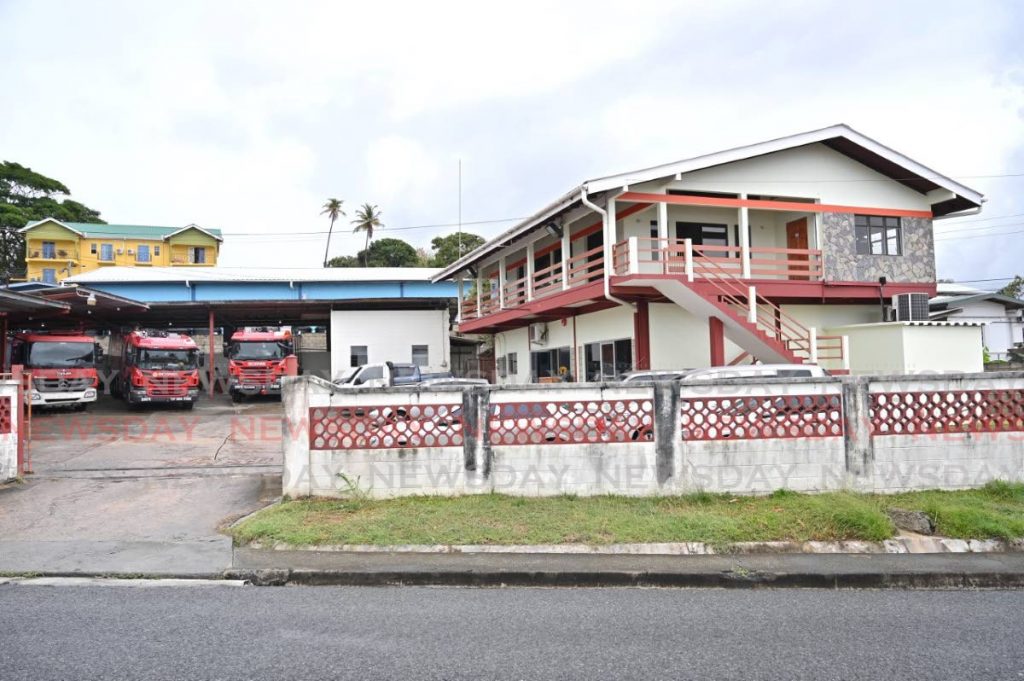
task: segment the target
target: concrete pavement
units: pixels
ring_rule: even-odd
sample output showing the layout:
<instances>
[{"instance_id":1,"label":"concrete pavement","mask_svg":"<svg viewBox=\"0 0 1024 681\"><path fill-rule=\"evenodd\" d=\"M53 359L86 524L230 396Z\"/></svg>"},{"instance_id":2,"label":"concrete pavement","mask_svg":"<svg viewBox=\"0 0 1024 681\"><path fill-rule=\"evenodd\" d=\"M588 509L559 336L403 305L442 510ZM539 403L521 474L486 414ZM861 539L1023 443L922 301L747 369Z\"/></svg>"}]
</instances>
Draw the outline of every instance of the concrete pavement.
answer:
<instances>
[{"instance_id":1,"label":"concrete pavement","mask_svg":"<svg viewBox=\"0 0 1024 681\"><path fill-rule=\"evenodd\" d=\"M280 494L280 442L272 427L280 421L280 403L266 401L234 405L220 396L213 401L201 400L192 411L169 409L129 412L120 403L106 398L85 413L39 412L33 416L32 473L23 483L0 488L0 572L192 574L220 572L231 565L231 541L217 530L224 523L259 508Z\"/></svg>"}]
</instances>

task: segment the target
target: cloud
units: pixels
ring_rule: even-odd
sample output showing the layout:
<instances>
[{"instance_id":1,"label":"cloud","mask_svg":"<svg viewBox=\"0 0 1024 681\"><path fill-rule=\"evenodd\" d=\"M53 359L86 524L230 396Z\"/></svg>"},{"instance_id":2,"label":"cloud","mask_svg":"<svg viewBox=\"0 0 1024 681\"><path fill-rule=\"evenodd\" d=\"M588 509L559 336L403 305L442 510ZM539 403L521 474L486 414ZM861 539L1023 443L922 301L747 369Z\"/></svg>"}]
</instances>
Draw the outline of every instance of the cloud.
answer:
<instances>
[{"instance_id":1,"label":"cloud","mask_svg":"<svg viewBox=\"0 0 1024 681\"><path fill-rule=\"evenodd\" d=\"M1023 168L1021 11L1013 2L980 2L968 13L952 2L829 4L783 0L767 10L755 2L530 2L507 5L480 3L294 3L287 8L268 2L91 3L45 2L0 4L0 36L5 46L4 126L0 126L2 154L58 178L112 222L216 225L228 232L223 262L230 265L317 266L325 240L326 220L318 213L326 197L338 196L352 209L366 201L380 205L389 228L456 221L458 211L456 164L463 159L463 216L467 221L528 215L581 179L686 157L843 121L945 174L999 175ZM1020 246L1007 243L993 257L990 238L941 244L938 261L942 275L974 279L1019 269ZM1011 214L1024 183L1011 180L964 180L990 196L985 215ZM353 253L362 246L346 222L338 225L331 253ZM390 233L422 247L443 228ZM476 228L483 235L496 234L505 223Z\"/></svg>"}]
</instances>

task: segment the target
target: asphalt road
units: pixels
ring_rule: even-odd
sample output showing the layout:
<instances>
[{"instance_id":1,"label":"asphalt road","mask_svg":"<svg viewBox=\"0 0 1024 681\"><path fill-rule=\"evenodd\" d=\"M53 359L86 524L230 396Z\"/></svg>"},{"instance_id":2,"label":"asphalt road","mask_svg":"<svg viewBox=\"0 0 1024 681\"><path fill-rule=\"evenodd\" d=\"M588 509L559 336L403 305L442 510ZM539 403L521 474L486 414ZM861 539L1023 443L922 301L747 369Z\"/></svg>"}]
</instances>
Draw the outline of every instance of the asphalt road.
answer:
<instances>
[{"instance_id":1,"label":"asphalt road","mask_svg":"<svg viewBox=\"0 0 1024 681\"><path fill-rule=\"evenodd\" d=\"M1024 679L1024 591L855 591L763 590L350 588L336 587L169 587L4 585L0 587L0 675L6 681L31 679L537 679Z\"/></svg>"}]
</instances>

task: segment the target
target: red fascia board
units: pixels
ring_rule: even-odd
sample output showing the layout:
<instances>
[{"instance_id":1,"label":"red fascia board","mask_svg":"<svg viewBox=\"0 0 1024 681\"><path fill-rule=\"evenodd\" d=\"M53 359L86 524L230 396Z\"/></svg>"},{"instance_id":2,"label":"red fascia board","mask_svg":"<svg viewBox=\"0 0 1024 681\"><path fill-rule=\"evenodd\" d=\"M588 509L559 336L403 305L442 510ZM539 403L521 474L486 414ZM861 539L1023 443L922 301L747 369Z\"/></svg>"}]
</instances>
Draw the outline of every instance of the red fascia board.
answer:
<instances>
[{"instance_id":1,"label":"red fascia board","mask_svg":"<svg viewBox=\"0 0 1024 681\"><path fill-rule=\"evenodd\" d=\"M932 218L932 212L916 210L809 203L785 201L759 200L665 194L655 194L635 192L627 192L619 196L616 200L626 202L664 203L677 205L746 208L768 210L824 213L828 212L861 214L878 216ZM627 213L623 210L618 217L624 217Z\"/></svg>"}]
</instances>

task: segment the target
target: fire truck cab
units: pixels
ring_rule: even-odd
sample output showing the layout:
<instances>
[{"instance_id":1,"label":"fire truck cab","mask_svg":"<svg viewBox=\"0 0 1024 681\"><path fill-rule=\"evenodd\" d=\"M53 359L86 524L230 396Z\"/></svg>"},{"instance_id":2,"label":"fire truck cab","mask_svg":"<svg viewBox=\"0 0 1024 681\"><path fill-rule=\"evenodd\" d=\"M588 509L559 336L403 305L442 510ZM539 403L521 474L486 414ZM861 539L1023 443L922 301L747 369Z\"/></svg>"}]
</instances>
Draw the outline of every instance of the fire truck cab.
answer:
<instances>
[{"instance_id":1,"label":"fire truck cab","mask_svg":"<svg viewBox=\"0 0 1024 681\"><path fill-rule=\"evenodd\" d=\"M191 409L198 396L200 386L198 369L200 361L198 347L193 339L185 334L153 330L142 330L111 336L109 352L111 367L116 373L112 385L114 393L127 401L129 405L136 405L160 403L175 403Z\"/></svg>"},{"instance_id":2,"label":"fire truck cab","mask_svg":"<svg viewBox=\"0 0 1024 681\"><path fill-rule=\"evenodd\" d=\"M257 395L279 395L281 391L282 377L287 374L287 359L295 353L290 330L274 330L263 328L246 328L233 333L225 352L229 362L229 391L234 401L240 401L244 396Z\"/></svg>"},{"instance_id":3,"label":"fire truck cab","mask_svg":"<svg viewBox=\"0 0 1024 681\"><path fill-rule=\"evenodd\" d=\"M99 382L96 367L99 350L93 337L83 335L29 334L16 334L12 341L11 352L11 364L21 364L32 377L32 390L26 392L26 402L30 402L34 407L67 406L84 409L86 404L97 400Z\"/></svg>"}]
</instances>

